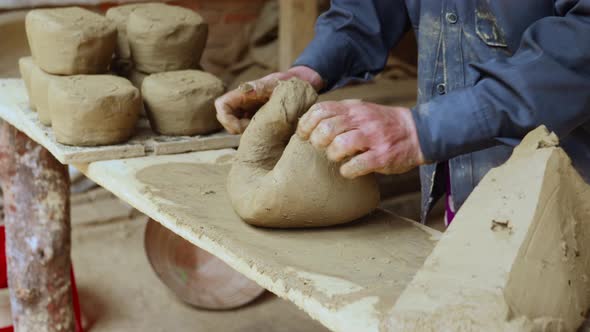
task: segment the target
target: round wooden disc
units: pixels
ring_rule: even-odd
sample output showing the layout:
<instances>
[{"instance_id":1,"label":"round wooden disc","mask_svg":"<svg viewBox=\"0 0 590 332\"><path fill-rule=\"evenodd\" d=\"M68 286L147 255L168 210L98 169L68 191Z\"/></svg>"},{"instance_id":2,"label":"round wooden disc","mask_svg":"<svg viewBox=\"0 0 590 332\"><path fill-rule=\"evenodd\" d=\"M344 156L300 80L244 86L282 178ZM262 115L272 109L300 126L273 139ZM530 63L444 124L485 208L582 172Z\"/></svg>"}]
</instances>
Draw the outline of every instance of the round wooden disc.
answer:
<instances>
[{"instance_id":1,"label":"round wooden disc","mask_svg":"<svg viewBox=\"0 0 590 332\"><path fill-rule=\"evenodd\" d=\"M148 259L161 281L181 299L186 302L199 308L212 309L230 309L244 305L254 300L263 293L264 289L235 270L219 259L182 238L150 218L146 227L144 244Z\"/></svg>"}]
</instances>

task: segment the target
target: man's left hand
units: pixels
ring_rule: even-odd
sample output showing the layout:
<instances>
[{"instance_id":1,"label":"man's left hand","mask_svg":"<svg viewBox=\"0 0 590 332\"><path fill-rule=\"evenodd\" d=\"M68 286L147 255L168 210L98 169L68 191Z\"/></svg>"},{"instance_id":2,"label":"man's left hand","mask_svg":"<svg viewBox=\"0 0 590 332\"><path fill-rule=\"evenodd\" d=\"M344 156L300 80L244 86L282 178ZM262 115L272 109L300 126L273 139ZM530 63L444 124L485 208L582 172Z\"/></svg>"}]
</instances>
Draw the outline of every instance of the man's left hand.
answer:
<instances>
[{"instance_id":1,"label":"man's left hand","mask_svg":"<svg viewBox=\"0 0 590 332\"><path fill-rule=\"evenodd\" d=\"M347 178L353 178L373 172L388 174L397 174L406 172L419 165L424 164L424 158L421 151L414 121L409 108L399 107L392 107L354 100L346 100L338 102L323 102L313 105L309 111L300 118L296 134L303 139L308 139L314 147L326 150L327 156L330 160L337 162L350 158L340 167L340 173Z\"/></svg>"}]
</instances>

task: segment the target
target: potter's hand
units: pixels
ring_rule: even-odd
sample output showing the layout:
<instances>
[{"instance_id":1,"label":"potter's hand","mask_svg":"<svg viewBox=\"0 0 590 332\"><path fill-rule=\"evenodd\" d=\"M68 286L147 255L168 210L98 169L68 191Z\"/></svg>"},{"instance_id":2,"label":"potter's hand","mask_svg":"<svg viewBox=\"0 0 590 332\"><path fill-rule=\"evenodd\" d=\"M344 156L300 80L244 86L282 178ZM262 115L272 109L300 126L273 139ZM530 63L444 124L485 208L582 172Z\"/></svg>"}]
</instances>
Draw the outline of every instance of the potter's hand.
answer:
<instances>
[{"instance_id":1,"label":"potter's hand","mask_svg":"<svg viewBox=\"0 0 590 332\"><path fill-rule=\"evenodd\" d=\"M236 134L242 133L248 125L253 114L269 99L272 92L280 80L287 80L293 77L296 77L310 83L317 91L322 88L323 82L319 74L309 67L301 66L296 66L284 72L279 72L270 74L260 79L242 84L236 89L228 92L215 100L215 106L217 113L217 119L229 133Z\"/></svg>"},{"instance_id":2,"label":"potter's hand","mask_svg":"<svg viewBox=\"0 0 590 332\"><path fill-rule=\"evenodd\" d=\"M339 102L324 102L313 105L308 112L301 117L298 124L297 133L302 139L309 139L312 145L319 149L325 149L329 159L333 161L340 161L352 157L340 167L340 173L347 178L353 178L373 172L388 174L397 174L405 172L419 165L424 164L424 160L419 143L415 124L409 109L402 107L390 107L354 100L346 100Z\"/></svg>"}]
</instances>

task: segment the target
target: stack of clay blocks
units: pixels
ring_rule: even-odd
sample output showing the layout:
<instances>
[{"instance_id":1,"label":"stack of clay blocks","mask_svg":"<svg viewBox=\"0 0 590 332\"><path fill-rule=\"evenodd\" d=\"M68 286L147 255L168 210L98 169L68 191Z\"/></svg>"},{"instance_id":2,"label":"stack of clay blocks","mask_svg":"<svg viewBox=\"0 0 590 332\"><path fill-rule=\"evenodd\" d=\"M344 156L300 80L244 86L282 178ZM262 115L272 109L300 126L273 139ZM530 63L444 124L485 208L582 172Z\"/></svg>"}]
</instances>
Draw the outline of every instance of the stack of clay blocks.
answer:
<instances>
[{"instance_id":1,"label":"stack of clay blocks","mask_svg":"<svg viewBox=\"0 0 590 332\"><path fill-rule=\"evenodd\" d=\"M109 9L105 15L117 25L118 35L113 68L116 73L129 79L142 93L145 109L152 128L157 134L172 135L187 135L206 134L219 130L220 126L215 117L214 100L225 91L223 83L213 75L198 70L200 61L207 39L208 27L200 15L186 8L159 3L144 3L119 6Z\"/></svg>"},{"instance_id":2,"label":"stack of clay blocks","mask_svg":"<svg viewBox=\"0 0 590 332\"><path fill-rule=\"evenodd\" d=\"M26 32L32 56L20 59L19 67L27 89L31 109L37 111L39 121L46 126L52 126L57 141L64 144L75 145L99 145L119 143L128 139L132 134L136 124L141 105L141 98L138 90L128 81L108 74L110 69L117 40L117 30L114 23L103 16L88 10L77 7L42 9L31 10L26 17Z\"/></svg>"},{"instance_id":3,"label":"stack of clay blocks","mask_svg":"<svg viewBox=\"0 0 590 332\"><path fill-rule=\"evenodd\" d=\"M201 16L189 9L160 3L145 3L141 4L131 4L114 7L106 11L106 17L115 22L118 31L114 67L118 74L129 77L132 81L139 88L143 79L149 74L171 71L191 69L197 69L207 40L208 28Z\"/></svg>"},{"instance_id":4,"label":"stack of clay blocks","mask_svg":"<svg viewBox=\"0 0 590 332\"><path fill-rule=\"evenodd\" d=\"M62 75L97 74L106 73L109 68L116 40L116 28L110 22L99 15L78 7L71 8L31 10L26 17L26 33L31 50L32 58L21 59L20 64L21 73L28 90L32 109L38 111L40 122L46 125L52 125L47 103L48 101L47 91L50 81ZM87 20L88 26L82 23Z\"/></svg>"}]
</instances>

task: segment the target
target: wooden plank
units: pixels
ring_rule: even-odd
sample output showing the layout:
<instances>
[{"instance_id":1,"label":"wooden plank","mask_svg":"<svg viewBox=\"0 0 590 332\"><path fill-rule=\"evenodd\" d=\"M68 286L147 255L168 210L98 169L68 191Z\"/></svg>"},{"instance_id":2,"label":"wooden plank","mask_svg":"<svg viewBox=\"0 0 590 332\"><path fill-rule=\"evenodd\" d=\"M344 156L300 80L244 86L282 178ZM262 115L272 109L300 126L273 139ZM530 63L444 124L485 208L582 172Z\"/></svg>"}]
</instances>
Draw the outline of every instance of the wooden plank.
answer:
<instances>
[{"instance_id":1,"label":"wooden plank","mask_svg":"<svg viewBox=\"0 0 590 332\"><path fill-rule=\"evenodd\" d=\"M281 71L287 70L312 39L314 35L314 27L315 21L318 15L318 5L317 0L279 0L279 67Z\"/></svg>"},{"instance_id":2,"label":"wooden plank","mask_svg":"<svg viewBox=\"0 0 590 332\"><path fill-rule=\"evenodd\" d=\"M487 174L459 211L455 219L414 279L402 294L390 316L388 331L576 331L590 308L590 287L588 283L590 267L590 188L574 169L569 158L561 148L556 147L557 139L542 127L528 135L517 148L508 162Z\"/></svg>"},{"instance_id":3,"label":"wooden plank","mask_svg":"<svg viewBox=\"0 0 590 332\"><path fill-rule=\"evenodd\" d=\"M190 242L208 251L265 288L293 302L328 327L337 331L377 331L400 294L431 251L440 233L416 223L379 210L353 224L321 229L275 230L255 228L246 224L233 212L225 191L226 176L235 151L229 149L173 155L96 162L88 165L75 165L87 176L122 199Z\"/></svg>"},{"instance_id":4,"label":"wooden plank","mask_svg":"<svg viewBox=\"0 0 590 332\"><path fill-rule=\"evenodd\" d=\"M159 135L152 132L146 119L140 120L135 135L128 142L115 145L92 147L81 147L64 145L57 142L50 127L43 126L38 120L36 112L31 111L28 105L28 97L21 79L1 79L0 84L0 117L28 135L32 139L45 147L63 164L86 163L101 160L108 160L143 156L151 154L166 154L235 147L239 144L239 135L231 135L226 132L221 132L209 135L183 136L176 137Z\"/></svg>"}]
</instances>

